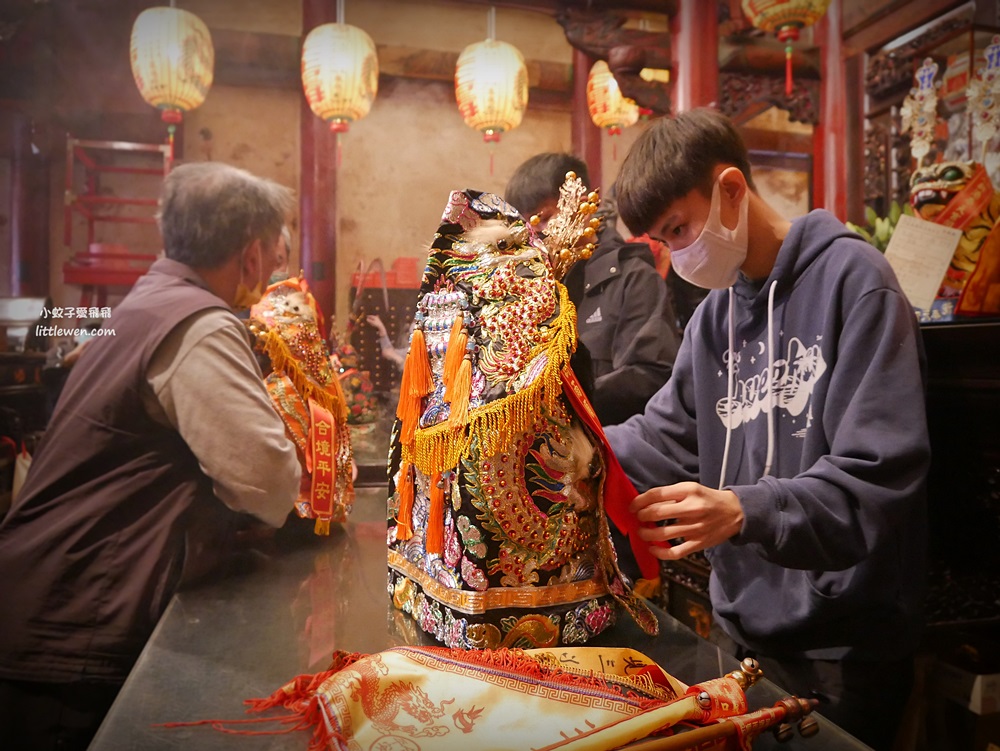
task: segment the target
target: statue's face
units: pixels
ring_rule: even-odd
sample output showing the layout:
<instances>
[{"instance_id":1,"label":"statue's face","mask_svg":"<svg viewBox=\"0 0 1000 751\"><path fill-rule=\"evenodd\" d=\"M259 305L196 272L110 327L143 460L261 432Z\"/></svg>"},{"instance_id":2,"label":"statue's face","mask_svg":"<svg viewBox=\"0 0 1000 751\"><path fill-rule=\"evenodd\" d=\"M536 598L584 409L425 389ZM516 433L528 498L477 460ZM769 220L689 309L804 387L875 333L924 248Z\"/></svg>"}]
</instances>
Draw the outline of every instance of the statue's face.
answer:
<instances>
[{"instance_id":1,"label":"statue's face","mask_svg":"<svg viewBox=\"0 0 1000 751\"><path fill-rule=\"evenodd\" d=\"M927 220L932 220L945 208L955 195L963 189L973 175L974 166L972 162L949 161L921 167L913 173L910 183L910 202L917 216Z\"/></svg>"},{"instance_id":2,"label":"statue's face","mask_svg":"<svg viewBox=\"0 0 1000 751\"><path fill-rule=\"evenodd\" d=\"M278 287L266 296L265 303L269 303L272 313L273 319L278 322L298 322L315 320L315 313L309 304L305 293L285 287Z\"/></svg>"}]
</instances>

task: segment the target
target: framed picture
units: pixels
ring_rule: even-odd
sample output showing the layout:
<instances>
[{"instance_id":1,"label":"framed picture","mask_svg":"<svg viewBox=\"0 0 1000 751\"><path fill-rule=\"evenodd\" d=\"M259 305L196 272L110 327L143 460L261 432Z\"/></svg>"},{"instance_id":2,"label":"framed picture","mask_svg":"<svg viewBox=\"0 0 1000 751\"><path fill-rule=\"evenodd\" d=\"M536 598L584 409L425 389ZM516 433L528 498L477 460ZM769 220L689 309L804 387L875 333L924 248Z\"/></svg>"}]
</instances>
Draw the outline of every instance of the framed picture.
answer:
<instances>
[{"instance_id":1,"label":"framed picture","mask_svg":"<svg viewBox=\"0 0 1000 751\"><path fill-rule=\"evenodd\" d=\"M750 158L753 178L760 196L786 218L790 220L808 213L813 208L812 181L812 155L794 152L785 153L750 150Z\"/></svg>"}]
</instances>

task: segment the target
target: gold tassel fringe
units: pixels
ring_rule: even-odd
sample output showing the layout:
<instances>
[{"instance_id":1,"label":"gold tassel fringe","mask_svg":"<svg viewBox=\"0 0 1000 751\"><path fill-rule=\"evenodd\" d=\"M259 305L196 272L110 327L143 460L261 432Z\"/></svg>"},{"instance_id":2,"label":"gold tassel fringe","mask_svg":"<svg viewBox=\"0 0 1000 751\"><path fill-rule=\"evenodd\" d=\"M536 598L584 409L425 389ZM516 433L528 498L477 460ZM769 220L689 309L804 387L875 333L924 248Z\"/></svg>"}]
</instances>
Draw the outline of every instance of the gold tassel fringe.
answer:
<instances>
[{"instance_id":1,"label":"gold tassel fringe","mask_svg":"<svg viewBox=\"0 0 1000 751\"><path fill-rule=\"evenodd\" d=\"M277 332L272 330L267 332L264 338L264 351L270 359L274 370L284 373L291 381L297 391L306 403L311 399L330 412L339 424L347 423L347 406L339 380L335 375L324 388L309 377L293 354L285 341Z\"/></svg>"},{"instance_id":2,"label":"gold tassel fringe","mask_svg":"<svg viewBox=\"0 0 1000 751\"><path fill-rule=\"evenodd\" d=\"M411 440L401 431L402 456L403 462L410 462L428 477L456 467L475 439L483 456L490 456L498 453L518 436L531 428L539 414L554 414L557 410L562 392L561 373L567 367L576 345L576 312L564 285L559 282L560 313L550 327L552 335L548 342L539 346L531 357L545 353L548 359L543 371L530 385L517 393L470 410L463 421L448 420L428 428L415 430Z\"/></svg>"}]
</instances>

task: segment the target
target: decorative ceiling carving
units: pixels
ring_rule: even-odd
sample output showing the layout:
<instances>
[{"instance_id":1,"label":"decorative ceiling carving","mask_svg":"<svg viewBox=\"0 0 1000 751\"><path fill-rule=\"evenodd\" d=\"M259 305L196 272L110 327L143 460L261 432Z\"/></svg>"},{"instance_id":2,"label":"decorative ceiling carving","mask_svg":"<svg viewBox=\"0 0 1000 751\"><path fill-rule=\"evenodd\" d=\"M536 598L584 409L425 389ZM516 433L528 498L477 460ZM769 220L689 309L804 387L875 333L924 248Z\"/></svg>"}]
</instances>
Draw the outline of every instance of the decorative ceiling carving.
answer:
<instances>
[{"instance_id":1,"label":"decorative ceiling carving","mask_svg":"<svg viewBox=\"0 0 1000 751\"><path fill-rule=\"evenodd\" d=\"M556 19L563 28L569 44L593 58L606 60L624 96L631 98L638 104L658 115L670 113L670 84L642 79L639 72L644 68L672 70L670 33L625 28L628 18L624 12L583 10L564 8L556 14Z\"/></svg>"},{"instance_id":2,"label":"decorative ceiling carving","mask_svg":"<svg viewBox=\"0 0 1000 751\"><path fill-rule=\"evenodd\" d=\"M914 72L921 58L926 55L926 50L941 40L968 26L968 19L961 17L955 17L937 24L905 44L888 51L880 51L869 58L865 74L865 89L867 94L877 99L884 99L905 94L913 85Z\"/></svg>"},{"instance_id":3,"label":"decorative ceiling carving","mask_svg":"<svg viewBox=\"0 0 1000 751\"><path fill-rule=\"evenodd\" d=\"M643 68L655 68L671 70L671 66L663 64L661 59L657 57L654 51L636 46L618 46L610 51L607 59L608 65L616 80L623 95L635 101L639 106L648 110L655 115L666 115L671 111L671 84L655 81L646 81L640 75Z\"/></svg>"},{"instance_id":4,"label":"decorative ceiling carving","mask_svg":"<svg viewBox=\"0 0 1000 751\"><path fill-rule=\"evenodd\" d=\"M816 125L819 121L819 109L820 85L818 81L799 79L795 81L791 96L785 95L785 83L783 78L759 75L736 73L720 73L719 82L719 96L720 110L729 117L738 120L743 113L756 109L755 105L763 103L787 111L791 121Z\"/></svg>"}]
</instances>

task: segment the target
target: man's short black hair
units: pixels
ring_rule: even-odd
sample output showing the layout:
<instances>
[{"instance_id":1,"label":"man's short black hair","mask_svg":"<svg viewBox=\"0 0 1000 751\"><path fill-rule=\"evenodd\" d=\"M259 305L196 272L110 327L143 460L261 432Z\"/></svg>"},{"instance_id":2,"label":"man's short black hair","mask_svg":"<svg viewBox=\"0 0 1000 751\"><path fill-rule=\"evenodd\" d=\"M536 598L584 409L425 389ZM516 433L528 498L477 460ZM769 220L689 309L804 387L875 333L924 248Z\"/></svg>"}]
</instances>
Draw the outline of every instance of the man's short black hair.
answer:
<instances>
[{"instance_id":1,"label":"man's short black hair","mask_svg":"<svg viewBox=\"0 0 1000 751\"><path fill-rule=\"evenodd\" d=\"M718 164L733 165L742 171L751 190L755 190L746 146L737 128L729 118L714 109L698 108L657 120L637 139L624 160L617 181L619 215L631 232L638 235L646 232L671 204L697 188L707 197L711 196L713 174Z\"/></svg>"},{"instance_id":2,"label":"man's short black hair","mask_svg":"<svg viewBox=\"0 0 1000 751\"><path fill-rule=\"evenodd\" d=\"M567 172L574 171L587 187L591 187L589 183L589 174L585 163L576 156L566 153L546 152L534 156L525 161L514 171L505 189L504 199L526 217L531 214L547 201L559 198L560 189L564 182Z\"/></svg>"}]
</instances>

